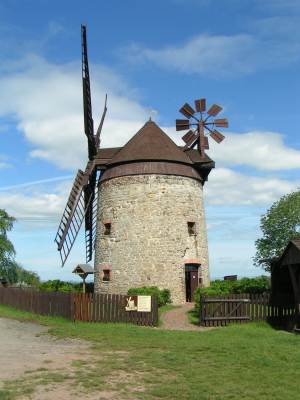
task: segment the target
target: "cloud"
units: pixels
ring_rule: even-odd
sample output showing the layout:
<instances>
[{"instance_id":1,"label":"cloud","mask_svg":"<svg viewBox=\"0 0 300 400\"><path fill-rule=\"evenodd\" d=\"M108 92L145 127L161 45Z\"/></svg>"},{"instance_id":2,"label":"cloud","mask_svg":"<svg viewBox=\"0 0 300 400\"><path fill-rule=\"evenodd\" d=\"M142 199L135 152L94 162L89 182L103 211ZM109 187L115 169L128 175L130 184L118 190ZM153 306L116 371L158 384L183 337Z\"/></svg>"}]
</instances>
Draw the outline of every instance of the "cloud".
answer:
<instances>
[{"instance_id":1,"label":"cloud","mask_svg":"<svg viewBox=\"0 0 300 400\"><path fill-rule=\"evenodd\" d=\"M264 177L248 176L226 168L217 168L210 173L208 184L204 185L206 202L209 205L237 205L255 206L270 205L277 200L283 195L297 189L300 185L300 181L291 181L269 177Z\"/></svg>"},{"instance_id":2,"label":"cloud","mask_svg":"<svg viewBox=\"0 0 300 400\"><path fill-rule=\"evenodd\" d=\"M31 156L49 161L64 169L72 170L79 167L84 168L87 159L86 140L83 129L82 94L79 62L62 65L52 64L40 57L33 55L23 59L12 68L12 72L4 74L0 81L1 90L0 107L0 116L14 118L18 128L33 147ZM108 103L108 111L103 130L103 146L123 145L141 127L147 118L147 112L134 98L135 92L129 88L118 76L103 66L98 65L91 67L93 78L92 89L94 109L95 129L102 113L105 93L109 92Z\"/></svg>"},{"instance_id":3,"label":"cloud","mask_svg":"<svg viewBox=\"0 0 300 400\"><path fill-rule=\"evenodd\" d=\"M228 166L248 166L253 167L259 170L268 171L276 171L283 170L300 169L300 151L296 150L285 145L282 134L271 132L252 131L244 134L226 134L226 138L220 146L212 140L210 142L210 149L208 153L219 165Z\"/></svg>"},{"instance_id":4,"label":"cloud","mask_svg":"<svg viewBox=\"0 0 300 400\"><path fill-rule=\"evenodd\" d=\"M207 153L216 163L217 167L224 167L246 166L262 171L276 171L300 169L300 151L287 146L284 142L284 135L276 132L260 131L252 131L244 133L229 133L225 132L225 140L220 144L216 143L213 139L209 138L209 144L210 148ZM176 144L183 145L184 143L180 137L185 133L176 132L174 127L163 127L163 129L172 139Z\"/></svg>"},{"instance_id":5,"label":"cloud","mask_svg":"<svg viewBox=\"0 0 300 400\"><path fill-rule=\"evenodd\" d=\"M174 44L154 49L134 42L120 51L123 58L132 63L137 64L153 63L162 68L188 74L197 74L212 78L233 77L252 74L258 70L267 70L286 66L299 61L300 57L299 31L298 27L300 22L299 17L295 15L279 16L252 21L247 27L247 31L229 35L217 35L202 33L191 38L180 44Z\"/></svg>"}]
</instances>

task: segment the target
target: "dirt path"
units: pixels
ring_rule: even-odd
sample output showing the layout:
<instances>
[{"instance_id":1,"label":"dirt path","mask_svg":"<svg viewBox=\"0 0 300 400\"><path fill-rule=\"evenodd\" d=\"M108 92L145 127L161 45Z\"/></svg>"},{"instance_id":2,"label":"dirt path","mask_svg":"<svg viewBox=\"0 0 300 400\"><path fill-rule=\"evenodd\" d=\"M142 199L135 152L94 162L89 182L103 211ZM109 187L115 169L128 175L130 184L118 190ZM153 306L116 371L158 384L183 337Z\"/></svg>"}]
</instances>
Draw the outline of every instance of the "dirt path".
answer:
<instances>
[{"instance_id":1,"label":"dirt path","mask_svg":"<svg viewBox=\"0 0 300 400\"><path fill-rule=\"evenodd\" d=\"M1 357L0 368L0 399L16 398L22 400L78 400L83 398L87 400L102 400L124 399L113 388L97 390L91 393L87 393L76 380L76 374L84 374L87 364L91 369L93 364L103 362L103 354L99 353L96 357L91 350L91 344L82 340L72 339L57 339L47 334L48 328L32 323L0 318L0 353Z\"/></svg>"},{"instance_id":2,"label":"dirt path","mask_svg":"<svg viewBox=\"0 0 300 400\"><path fill-rule=\"evenodd\" d=\"M206 328L194 325L189 322L187 313L194 308L194 303L186 303L179 307L173 309L163 314L161 318L162 322L162 329L171 330L176 330L197 331L204 331L209 328Z\"/></svg>"},{"instance_id":3,"label":"dirt path","mask_svg":"<svg viewBox=\"0 0 300 400\"><path fill-rule=\"evenodd\" d=\"M0 352L1 356L0 369L0 380L16 378L30 370L46 367L48 369L55 369L67 367L72 361L86 358L90 353L88 343L73 339L58 340L46 334L48 328L32 323L24 323L14 320L0 318Z\"/></svg>"}]
</instances>

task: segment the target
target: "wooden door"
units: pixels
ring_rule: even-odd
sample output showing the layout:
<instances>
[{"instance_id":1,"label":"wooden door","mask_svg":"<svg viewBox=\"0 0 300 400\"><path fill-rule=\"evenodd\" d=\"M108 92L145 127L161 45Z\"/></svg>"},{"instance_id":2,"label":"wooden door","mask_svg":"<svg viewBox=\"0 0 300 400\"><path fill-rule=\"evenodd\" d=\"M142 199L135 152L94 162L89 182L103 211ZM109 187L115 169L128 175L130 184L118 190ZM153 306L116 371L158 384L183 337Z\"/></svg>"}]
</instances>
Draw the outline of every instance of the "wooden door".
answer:
<instances>
[{"instance_id":1,"label":"wooden door","mask_svg":"<svg viewBox=\"0 0 300 400\"><path fill-rule=\"evenodd\" d=\"M185 274L186 294L186 302L190 302L194 301L194 293L198 286L198 266L196 265L186 265L185 268Z\"/></svg>"},{"instance_id":2,"label":"wooden door","mask_svg":"<svg viewBox=\"0 0 300 400\"><path fill-rule=\"evenodd\" d=\"M198 269L197 269L190 271L190 277L191 295L191 301L194 301L194 293L195 291L198 287Z\"/></svg>"}]
</instances>

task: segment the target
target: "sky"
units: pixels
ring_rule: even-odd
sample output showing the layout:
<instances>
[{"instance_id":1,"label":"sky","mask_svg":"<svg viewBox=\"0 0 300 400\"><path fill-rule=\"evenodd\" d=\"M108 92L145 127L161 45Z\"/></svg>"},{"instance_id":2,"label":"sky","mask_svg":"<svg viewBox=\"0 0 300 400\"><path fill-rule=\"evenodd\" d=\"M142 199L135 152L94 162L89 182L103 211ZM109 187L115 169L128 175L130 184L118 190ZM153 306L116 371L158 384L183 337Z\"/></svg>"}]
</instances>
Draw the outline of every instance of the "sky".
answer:
<instances>
[{"instance_id":1,"label":"sky","mask_svg":"<svg viewBox=\"0 0 300 400\"><path fill-rule=\"evenodd\" d=\"M217 163L204 187L211 278L220 278L225 275L256 276L265 272L253 265L252 259L255 253L255 240L261 236L260 218L281 196L299 188L300 152L299 126L300 82L298 73L300 64L300 2L296 0L144 0L77 1L51 0L0 0L0 207L18 219L10 236L17 252L16 259L22 266L39 274L42 279L75 279L71 272L78 263L85 262L83 232L79 237L64 268L60 268L60 259L54 243L55 234L77 169L86 167L87 145L83 131L80 24L86 24L87 28L94 122L98 124L102 113L105 93L108 93L108 110L102 133L102 147L123 146L151 116L177 144L182 144L180 132L174 131L175 119L180 117L178 110L183 103L204 97L209 105L215 103L224 106L221 116L228 117L229 125L224 142L217 144L211 141L208 154Z\"/></svg>"}]
</instances>

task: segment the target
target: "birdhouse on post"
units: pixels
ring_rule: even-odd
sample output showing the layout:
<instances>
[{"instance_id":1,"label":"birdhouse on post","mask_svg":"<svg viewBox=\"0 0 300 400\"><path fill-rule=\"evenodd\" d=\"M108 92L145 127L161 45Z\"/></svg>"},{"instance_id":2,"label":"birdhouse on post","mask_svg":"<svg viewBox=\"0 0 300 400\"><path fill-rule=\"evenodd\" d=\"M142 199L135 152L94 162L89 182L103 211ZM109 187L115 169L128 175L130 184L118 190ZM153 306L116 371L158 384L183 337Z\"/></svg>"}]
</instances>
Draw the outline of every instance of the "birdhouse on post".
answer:
<instances>
[{"instance_id":1,"label":"birdhouse on post","mask_svg":"<svg viewBox=\"0 0 300 400\"><path fill-rule=\"evenodd\" d=\"M90 274L94 274L94 269L88 264L80 264L71 272L75 274L76 274L82 278L83 282L83 293L85 293L86 289L86 283L85 281L88 275Z\"/></svg>"}]
</instances>

